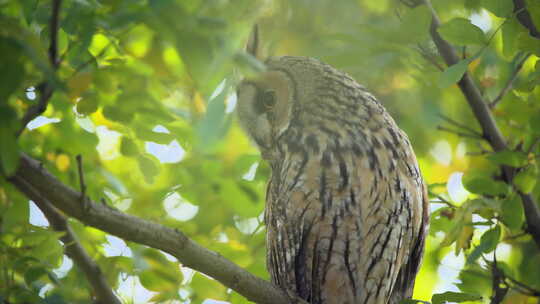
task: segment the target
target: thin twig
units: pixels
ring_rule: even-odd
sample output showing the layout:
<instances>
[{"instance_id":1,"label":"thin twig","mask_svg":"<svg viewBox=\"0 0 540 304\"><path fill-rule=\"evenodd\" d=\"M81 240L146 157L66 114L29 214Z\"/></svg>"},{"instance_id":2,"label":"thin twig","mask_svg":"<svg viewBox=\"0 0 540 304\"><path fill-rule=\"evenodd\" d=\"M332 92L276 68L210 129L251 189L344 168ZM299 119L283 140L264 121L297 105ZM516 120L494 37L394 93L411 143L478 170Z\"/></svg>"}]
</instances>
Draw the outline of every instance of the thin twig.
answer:
<instances>
[{"instance_id":1,"label":"thin twig","mask_svg":"<svg viewBox=\"0 0 540 304\"><path fill-rule=\"evenodd\" d=\"M528 233L524 232L522 232L514 235L510 235L503 238L503 242L505 242L515 240L522 237L527 236L528 236Z\"/></svg>"},{"instance_id":2,"label":"thin twig","mask_svg":"<svg viewBox=\"0 0 540 304\"><path fill-rule=\"evenodd\" d=\"M492 278L492 288L493 292L490 304L497 304L502 303L508 291L508 285L504 284L505 280L505 275L503 271L498 268L497 263L496 252L496 248L493 253L493 262L491 262Z\"/></svg>"},{"instance_id":3,"label":"thin twig","mask_svg":"<svg viewBox=\"0 0 540 304\"><path fill-rule=\"evenodd\" d=\"M50 36L49 55L49 59L52 66L56 69L60 63L58 59L58 50L57 41L59 26L59 19L61 4L62 0L54 0L52 6L52 14L50 22Z\"/></svg>"},{"instance_id":4,"label":"thin twig","mask_svg":"<svg viewBox=\"0 0 540 304\"><path fill-rule=\"evenodd\" d=\"M438 203L443 203L447 205L448 207L452 208L456 208L458 207L440 195L438 194L433 193L432 191L428 191L428 195L432 196L439 200L440 201L432 201Z\"/></svg>"},{"instance_id":5,"label":"thin twig","mask_svg":"<svg viewBox=\"0 0 540 304\"><path fill-rule=\"evenodd\" d=\"M443 131L457 135L463 137L465 137L477 139L485 139L481 136L476 134L466 133L458 130L454 130L443 126L437 126L437 129L441 131Z\"/></svg>"},{"instance_id":6,"label":"thin twig","mask_svg":"<svg viewBox=\"0 0 540 304\"><path fill-rule=\"evenodd\" d=\"M491 107L489 108L494 108L503 98L513 86L513 84L522 68L526 60L530 57L531 53L528 53L519 61L512 73L507 82L503 88L500 92L489 105Z\"/></svg>"},{"instance_id":7,"label":"thin twig","mask_svg":"<svg viewBox=\"0 0 540 304\"><path fill-rule=\"evenodd\" d=\"M97 59L105 54L105 52L114 44L111 42L109 42L95 57L93 56L86 61L82 63L78 66L75 68L70 77L73 77L79 73L92 62L97 60Z\"/></svg>"},{"instance_id":8,"label":"thin twig","mask_svg":"<svg viewBox=\"0 0 540 304\"><path fill-rule=\"evenodd\" d=\"M438 116L447 122L459 128L466 130L472 134L474 134L480 137L482 137L482 135L481 133L466 125L450 118L440 113L439 112Z\"/></svg>"},{"instance_id":9,"label":"thin twig","mask_svg":"<svg viewBox=\"0 0 540 304\"><path fill-rule=\"evenodd\" d=\"M84 174L82 164L82 157L79 153L76 157L78 171L80 188L81 192L81 196L83 199L86 195L86 186L84 178Z\"/></svg>"},{"instance_id":10,"label":"thin twig","mask_svg":"<svg viewBox=\"0 0 540 304\"><path fill-rule=\"evenodd\" d=\"M65 247L65 253L73 260L75 265L79 267L86 277L93 289L99 303L121 304L121 301L117 298L112 289L104 277L100 268L88 254L79 242L75 234L67 222L67 220L53 205L24 180L18 177L13 177L10 181L22 192L38 206L45 216L53 229L65 233L60 238Z\"/></svg>"},{"instance_id":11,"label":"thin twig","mask_svg":"<svg viewBox=\"0 0 540 304\"><path fill-rule=\"evenodd\" d=\"M514 284L525 290L532 296L539 297L540 295L540 290L529 286L522 282L518 281L510 276L509 275L505 275L508 280Z\"/></svg>"},{"instance_id":12,"label":"thin twig","mask_svg":"<svg viewBox=\"0 0 540 304\"><path fill-rule=\"evenodd\" d=\"M40 96L37 104L34 105L29 108L23 117L21 123L21 128L17 131L16 136L19 137L26 128L26 125L35 118L45 112L49 100L53 93L53 86L47 80L36 86ZM52 13L50 21L50 43L48 51L49 59L51 65L54 71L58 68L60 61L58 58L58 50L57 41L59 26L59 19L62 0L54 0L52 6Z\"/></svg>"}]
</instances>

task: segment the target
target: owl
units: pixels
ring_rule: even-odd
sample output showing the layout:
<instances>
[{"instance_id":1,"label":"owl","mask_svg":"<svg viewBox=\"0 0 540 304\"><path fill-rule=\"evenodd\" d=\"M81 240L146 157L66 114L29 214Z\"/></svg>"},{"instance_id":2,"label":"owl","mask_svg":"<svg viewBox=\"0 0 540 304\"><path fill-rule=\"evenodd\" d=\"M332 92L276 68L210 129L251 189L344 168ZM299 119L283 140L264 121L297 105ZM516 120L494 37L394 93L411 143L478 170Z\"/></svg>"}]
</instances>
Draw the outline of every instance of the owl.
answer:
<instances>
[{"instance_id":1,"label":"owl","mask_svg":"<svg viewBox=\"0 0 540 304\"><path fill-rule=\"evenodd\" d=\"M402 299L411 297L414 282L422 257L428 222L427 194L414 153L408 138L377 99L349 76L313 58L285 56L268 58L264 72L242 81L237 88L239 121L271 166L271 176L267 187L265 213L267 252L267 266L272 282L292 296L301 298L312 304L398 303Z\"/></svg>"}]
</instances>

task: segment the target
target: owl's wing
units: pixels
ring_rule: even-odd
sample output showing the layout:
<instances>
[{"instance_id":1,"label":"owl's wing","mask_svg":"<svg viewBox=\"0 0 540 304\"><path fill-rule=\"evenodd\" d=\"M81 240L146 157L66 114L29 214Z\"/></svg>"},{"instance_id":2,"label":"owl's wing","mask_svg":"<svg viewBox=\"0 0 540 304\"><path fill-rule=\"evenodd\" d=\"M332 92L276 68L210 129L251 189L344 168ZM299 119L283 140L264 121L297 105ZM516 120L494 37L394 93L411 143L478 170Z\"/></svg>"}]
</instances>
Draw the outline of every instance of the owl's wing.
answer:
<instances>
[{"instance_id":1,"label":"owl's wing","mask_svg":"<svg viewBox=\"0 0 540 304\"><path fill-rule=\"evenodd\" d=\"M409 298L412 296L415 279L420 267L424 251L425 240L428 232L429 212L429 201L425 185L424 186L422 206L423 208L421 225L415 240L412 244L412 249L406 263L401 268L398 274L392 293L390 304L397 304L403 299Z\"/></svg>"}]
</instances>

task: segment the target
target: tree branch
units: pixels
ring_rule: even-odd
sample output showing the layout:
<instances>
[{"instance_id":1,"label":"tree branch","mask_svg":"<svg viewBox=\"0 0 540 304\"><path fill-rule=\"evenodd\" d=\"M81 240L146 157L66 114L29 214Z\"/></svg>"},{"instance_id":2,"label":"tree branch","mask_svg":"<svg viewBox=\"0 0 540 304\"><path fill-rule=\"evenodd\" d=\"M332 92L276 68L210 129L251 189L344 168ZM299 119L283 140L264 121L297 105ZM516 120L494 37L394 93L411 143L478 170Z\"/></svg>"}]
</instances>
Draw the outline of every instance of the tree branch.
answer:
<instances>
[{"instance_id":1,"label":"tree branch","mask_svg":"<svg viewBox=\"0 0 540 304\"><path fill-rule=\"evenodd\" d=\"M483 137L487 140L494 151L499 151L507 149L507 144L491 113L487 103L483 99L478 88L473 81L469 73L466 71L463 76L458 82L458 86L464 95L476 118L481 125ZM436 13L429 0L424 0L426 6L430 9L432 16L432 22L430 32L432 38L440 54L448 66L454 65L460 60L454 48L446 41L441 37L437 30L440 24L440 21ZM538 247L540 247L540 209L533 197L529 194L518 192L521 197L527 224L527 232L530 233ZM515 172L513 168L506 166L501 166L505 182L511 185L513 176Z\"/></svg>"},{"instance_id":2,"label":"tree branch","mask_svg":"<svg viewBox=\"0 0 540 304\"><path fill-rule=\"evenodd\" d=\"M99 303L121 304L121 302L116 296L103 275L99 267L87 253L77 239L75 234L69 226L65 217L46 199L42 196L23 180L15 176L10 180L19 190L27 195L43 212L53 229L65 233L60 239L64 244L65 248L65 252L83 272L93 288L94 292Z\"/></svg>"},{"instance_id":3,"label":"tree branch","mask_svg":"<svg viewBox=\"0 0 540 304\"><path fill-rule=\"evenodd\" d=\"M533 37L540 39L540 33L538 29L536 27L529 13L526 9L526 5L525 0L513 0L514 6L514 13L517 13L516 18L517 16L518 21L526 28L529 30L529 34Z\"/></svg>"},{"instance_id":4,"label":"tree branch","mask_svg":"<svg viewBox=\"0 0 540 304\"><path fill-rule=\"evenodd\" d=\"M102 204L87 200L88 208L83 208L80 198L81 194L61 182L49 172L37 161L22 153L20 160L20 165L14 176L9 180L13 183L22 180L32 187L38 194L53 204L56 208L88 225L124 239L159 249L176 257L183 265L208 275L252 301L263 304L280 303L290 303L289 299L285 292L268 282L253 275L222 256L199 245L178 230L164 226L126 214ZM295 299L296 303L306 303L299 300ZM26 195L32 194L24 191Z\"/></svg>"},{"instance_id":5,"label":"tree branch","mask_svg":"<svg viewBox=\"0 0 540 304\"><path fill-rule=\"evenodd\" d=\"M40 115L46 110L49 99L51 98L54 90L52 85L48 81L44 81L36 87L40 94L38 103L30 107L22 118L21 124L21 128L17 131L16 136L19 137L22 132L26 129L26 125L35 118ZM50 43L48 51L49 60L54 71L58 68L60 62L58 58L58 52L57 41L59 26L59 18L62 0L54 0L52 6L52 13L50 21Z\"/></svg>"},{"instance_id":6,"label":"tree branch","mask_svg":"<svg viewBox=\"0 0 540 304\"><path fill-rule=\"evenodd\" d=\"M455 126L455 127L463 129L468 131L468 133L475 135L479 138L482 138L482 134L481 134L477 131L471 127L463 123L461 123L444 115L439 113L438 116L440 117L448 123Z\"/></svg>"}]
</instances>

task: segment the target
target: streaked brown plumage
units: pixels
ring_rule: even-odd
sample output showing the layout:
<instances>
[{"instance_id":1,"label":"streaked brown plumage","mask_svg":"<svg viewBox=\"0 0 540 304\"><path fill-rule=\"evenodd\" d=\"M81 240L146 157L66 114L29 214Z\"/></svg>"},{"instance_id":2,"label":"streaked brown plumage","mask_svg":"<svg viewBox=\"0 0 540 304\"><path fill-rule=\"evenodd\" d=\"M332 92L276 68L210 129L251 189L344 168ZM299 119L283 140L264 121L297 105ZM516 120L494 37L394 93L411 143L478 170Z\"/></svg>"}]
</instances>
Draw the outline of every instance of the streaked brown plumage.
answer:
<instances>
[{"instance_id":1,"label":"streaked brown plumage","mask_svg":"<svg viewBox=\"0 0 540 304\"><path fill-rule=\"evenodd\" d=\"M288 56L271 58L266 61L268 70L253 78L244 80L238 87L238 110L240 122L259 147L263 156L271 165L272 175L268 185L265 218L267 229L267 267L275 284L313 304L397 303L403 298L410 297L422 256L428 220L427 197L416 159L406 134L400 130L381 104L364 88L347 75L315 59Z\"/></svg>"}]
</instances>

